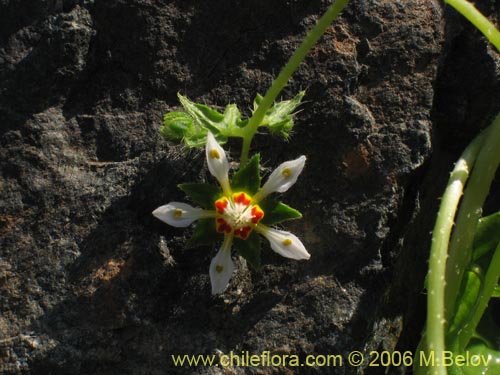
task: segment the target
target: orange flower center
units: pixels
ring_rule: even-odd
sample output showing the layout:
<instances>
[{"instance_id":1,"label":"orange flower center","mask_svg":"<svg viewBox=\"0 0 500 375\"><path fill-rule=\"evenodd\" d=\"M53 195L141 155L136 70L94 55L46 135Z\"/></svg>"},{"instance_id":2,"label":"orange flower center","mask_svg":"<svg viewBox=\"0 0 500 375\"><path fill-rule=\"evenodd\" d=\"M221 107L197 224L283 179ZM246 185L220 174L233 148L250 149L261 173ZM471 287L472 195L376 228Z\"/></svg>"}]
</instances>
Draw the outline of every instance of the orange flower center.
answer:
<instances>
[{"instance_id":1,"label":"orange flower center","mask_svg":"<svg viewBox=\"0 0 500 375\"><path fill-rule=\"evenodd\" d=\"M223 197L215 201L215 207L217 212L216 223L216 228L218 232L228 234L232 233L237 237L246 240L256 225L264 216L263 210L257 205L251 205L252 198L249 195L243 192L238 192L231 195L233 197Z\"/></svg>"}]
</instances>

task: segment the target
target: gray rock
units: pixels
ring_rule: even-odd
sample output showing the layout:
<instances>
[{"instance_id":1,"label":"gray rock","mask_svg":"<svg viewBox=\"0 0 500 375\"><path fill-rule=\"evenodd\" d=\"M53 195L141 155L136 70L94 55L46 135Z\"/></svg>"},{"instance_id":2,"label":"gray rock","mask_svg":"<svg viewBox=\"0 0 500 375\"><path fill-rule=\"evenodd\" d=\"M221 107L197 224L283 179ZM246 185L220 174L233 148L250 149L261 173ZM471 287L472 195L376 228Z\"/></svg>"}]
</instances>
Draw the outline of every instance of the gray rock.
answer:
<instances>
[{"instance_id":1,"label":"gray rock","mask_svg":"<svg viewBox=\"0 0 500 375\"><path fill-rule=\"evenodd\" d=\"M257 136L253 145L268 168L305 153L309 162L297 184L286 195L285 201L302 211L304 219L286 225L304 241L312 256L309 262L287 261L264 247L262 271L251 271L242 260L225 294L212 298L207 268L216 248L183 248L190 231L168 227L151 216L151 211L164 203L186 199L176 185L183 182L213 180L205 168L202 151L190 151L162 140L158 132L163 114L178 107L176 93L180 91L195 100L220 106L235 102L248 114L255 93L263 93L326 5L320 2L274 1L39 1L35 7L28 1L0 1L0 286L0 374L355 374L357 369L346 365L334 367L174 367L170 354L278 353L305 357L309 354L347 354L352 350L414 350L424 319L424 302L421 295L434 211L455 157L498 109L498 57L471 27L433 1L353 1L316 46L282 94L287 99L301 89L308 90L291 139L286 143L268 136ZM237 156L240 145L232 141L228 149ZM470 67L469 56L475 56L480 66ZM381 373L365 366L359 373ZM499 10L491 3L483 11ZM472 78L480 68L481 78Z\"/></svg>"}]
</instances>

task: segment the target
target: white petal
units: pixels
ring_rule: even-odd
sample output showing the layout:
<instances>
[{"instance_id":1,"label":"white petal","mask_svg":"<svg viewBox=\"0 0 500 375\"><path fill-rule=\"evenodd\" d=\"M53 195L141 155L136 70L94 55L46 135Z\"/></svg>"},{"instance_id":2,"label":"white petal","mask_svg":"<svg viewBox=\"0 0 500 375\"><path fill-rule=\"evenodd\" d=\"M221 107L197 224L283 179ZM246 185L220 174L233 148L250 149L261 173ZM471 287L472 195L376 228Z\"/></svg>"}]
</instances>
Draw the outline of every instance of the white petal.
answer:
<instances>
[{"instance_id":1,"label":"white petal","mask_svg":"<svg viewBox=\"0 0 500 375\"><path fill-rule=\"evenodd\" d=\"M159 207L152 212L153 215L162 221L172 226L177 227L185 227L189 226L192 222L203 217L207 217L207 213L200 208L196 208L184 203L178 202L170 202L169 204Z\"/></svg>"},{"instance_id":2,"label":"white petal","mask_svg":"<svg viewBox=\"0 0 500 375\"><path fill-rule=\"evenodd\" d=\"M231 248L233 236L229 235L225 237L224 242L217 254L212 260L210 266L209 272L211 281L212 294L218 294L223 292L227 286L234 270L234 264L231 258Z\"/></svg>"},{"instance_id":3,"label":"white petal","mask_svg":"<svg viewBox=\"0 0 500 375\"><path fill-rule=\"evenodd\" d=\"M208 167L211 174L217 179L226 195L230 194L229 180L228 175L229 169L229 165L224 149L220 146L211 132L208 132L207 136L206 151L206 155Z\"/></svg>"},{"instance_id":4,"label":"white petal","mask_svg":"<svg viewBox=\"0 0 500 375\"><path fill-rule=\"evenodd\" d=\"M254 197L254 201L259 201L263 199L268 195L274 192L282 193L288 190L297 180L305 165L306 157L303 155L297 159L283 163L274 170L260 190Z\"/></svg>"},{"instance_id":5,"label":"white petal","mask_svg":"<svg viewBox=\"0 0 500 375\"><path fill-rule=\"evenodd\" d=\"M256 226L256 230L269 240L272 249L277 253L285 257L298 260L305 259L309 259L310 255L307 251L302 243L296 236L289 232L275 229L267 227L261 224Z\"/></svg>"}]
</instances>

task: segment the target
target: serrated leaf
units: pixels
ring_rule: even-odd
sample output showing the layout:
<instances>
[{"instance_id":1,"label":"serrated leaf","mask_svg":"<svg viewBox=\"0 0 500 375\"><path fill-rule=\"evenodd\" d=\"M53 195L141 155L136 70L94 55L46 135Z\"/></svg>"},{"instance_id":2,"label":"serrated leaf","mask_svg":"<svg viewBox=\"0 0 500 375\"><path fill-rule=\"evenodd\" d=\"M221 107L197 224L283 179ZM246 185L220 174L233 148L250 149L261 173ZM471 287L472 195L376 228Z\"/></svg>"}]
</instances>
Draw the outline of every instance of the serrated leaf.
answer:
<instances>
[{"instance_id":1,"label":"serrated leaf","mask_svg":"<svg viewBox=\"0 0 500 375\"><path fill-rule=\"evenodd\" d=\"M278 201L271 198L267 198L258 204L264 212L264 216L261 221L264 225L271 225L279 223L288 220L297 219L302 217L302 214L297 210L283 203Z\"/></svg>"},{"instance_id":2,"label":"serrated leaf","mask_svg":"<svg viewBox=\"0 0 500 375\"><path fill-rule=\"evenodd\" d=\"M478 259L489 252L494 250L500 241L500 212L496 213L480 219L477 226L473 244L473 261Z\"/></svg>"},{"instance_id":3,"label":"serrated leaf","mask_svg":"<svg viewBox=\"0 0 500 375\"><path fill-rule=\"evenodd\" d=\"M214 209L214 202L223 194L220 188L211 184L203 183L184 183L177 186L183 191L190 197L192 201L198 204L203 208L208 209Z\"/></svg>"},{"instance_id":4,"label":"serrated leaf","mask_svg":"<svg viewBox=\"0 0 500 375\"><path fill-rule=\"evenodd\" d=\"M274 103L272 107L268 110L260 126L268 127L272 133L280 135L287 139L294 125L293 117L295 109L300 105L305 92L301 91L292 99ZM254 101L254 112L262 100L262 96L257 95Z\"/></svg>"},{"instance_id":5,"label":"serrated leaf","mask_svg":"<svg viewBox=\"0 0 500 375\"><path fill-rule=\"evenodd\" d=\"M208 245L217 242L221 242L224 236L216 231L215 219L199 219L193 232L193 234L186 244L186 248L191 248L199 246Z\"/></svg>"},{"instance_id":6,"label":"serrated leaf","mask_svg":"<svg viewBox=\"0 0 500 375\"><path fill-rule=\"evenodd\" d=\"M228 137L241 137L243 134L242 127L246 126L247 120L241 120L241 113L235 104L231 104L227 105L223 113L218 112L217 110L203 104L193 102L183 95L178 94L179 100L189 116L192 118L194 125L194 131L190 133L192 136L196 135L196 142L200 138L206 139L207 130L211 132L220 144L224 144Z\"/></svg>"},{"instance_id":7,"label":"serrated leaf","mask_svg":"<svg viewBox=\"0 0 500 375\"><path fill-rule=\"evenodd\" d=\"M261 180L260 171L260 154L255 154L247 163L247 164L239 169L233 176L231 184L232 188L234 192L243 191L252 196L260 189Z\"/></svg>"},{"instance_id":8,"label":"serrated leaf","mask_svg":"<svg viewBox=\"0 0 500 375\"><path fill-rule=\"evenodd\" d=\"M247 260L247 261L254 270L259 270L261 266L261 246L260 237L256 232L252 232L246 240L244 240L237 238L234 239L233 245L238 254Z\"/></svg>"}]
</instances>

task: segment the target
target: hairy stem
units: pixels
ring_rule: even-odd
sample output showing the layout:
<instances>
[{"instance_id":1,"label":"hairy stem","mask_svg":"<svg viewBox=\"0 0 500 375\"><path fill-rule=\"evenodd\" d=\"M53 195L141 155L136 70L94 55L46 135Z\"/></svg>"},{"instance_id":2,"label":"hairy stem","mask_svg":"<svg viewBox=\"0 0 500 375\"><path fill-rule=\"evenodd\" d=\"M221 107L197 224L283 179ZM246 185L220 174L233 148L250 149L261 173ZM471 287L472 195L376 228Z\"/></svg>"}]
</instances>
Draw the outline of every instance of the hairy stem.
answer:
<instances>
[{"instance_id":1,"label":"hairy stem","mask_svg":"<svg viewBox=\"0 0 500 375\"><path fill-rule=\"evenodd\" d=\"M446 281L447 285L445 302L446 314L446 319L449 320L453 314L457 298L462 281L464 272L471 260L472 254L472 246L478 221L481 216L484 202L488 194L494 177L500 161L500 114L498 114L489 128L485 131L486 135L484 142L478 155L476 163L464 195L457 218L456 225L450 244L450 249L446 272Z\"/></svg>"},{"instance_id":2,"label":"hairy stem","mask_svg":"<svg viewBox=\"0 0 500 375\"><path fill-rule=\"evenodd\" d=\"M241 165L247 163L250 146L252 139L263 120L267 111L271 106L292 75L317 41L323 35L327 28L349 2L349 0L336 0L328 9L324 15L320 18L314 28L310 31L277 77L273 82L256 110L253 114L245 128L245 137L244 135L241 157Z\"/></svg>"},{"instance_id":3,"label":"hairy stem","mask_svg":"<svg viewBox=\"0 0 500 375\"><path fill-rule=\"evenodd\" d=\"M465 183L469 177L469 173L475 161L483 142L484 136L480 135L467 147L453 169L441 202L432 236L432 243L430 253L428 277L428 293L426 339L425 349L435 353L436 365L427 372L434 375L447 375L447 369L440 363L445 346L445 283L446 263L449 241L455 216Z\"/></svg>"}]
</instances>

